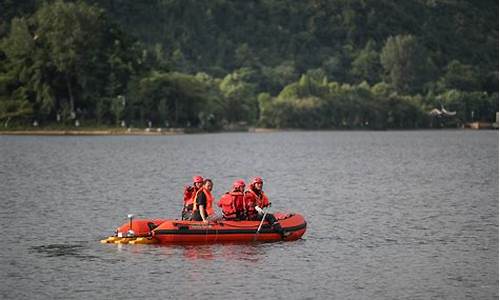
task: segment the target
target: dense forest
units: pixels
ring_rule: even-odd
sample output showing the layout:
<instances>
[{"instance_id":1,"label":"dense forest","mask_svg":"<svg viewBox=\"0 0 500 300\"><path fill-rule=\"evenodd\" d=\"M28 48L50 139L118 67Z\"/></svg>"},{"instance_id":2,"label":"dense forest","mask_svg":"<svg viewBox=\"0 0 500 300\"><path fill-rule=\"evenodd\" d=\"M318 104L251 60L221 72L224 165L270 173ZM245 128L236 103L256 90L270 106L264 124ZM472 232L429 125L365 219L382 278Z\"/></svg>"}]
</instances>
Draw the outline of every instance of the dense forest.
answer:
<instances>
[{"instance_id":1,"label":"dense forest","mask_svg":"<svg viewBox=\"0 0 500 300\"><path fill-rule=\"evenodd\" d=\"M310 0L306 1L266 0L233 1L229 0L153 0L149 1L105 0L70 1L4 0L0 5L0 128L72 126L106 127L184 127L214 130L253 126L276 128L340 129L357 128L381 129L402 128L456 127L472 121L494 122L498 107L498 0L416 0L400 1L378 0ZM457 115L445 117L428 114L434 108L455 111Z\"/></svg>"}]
</instances>

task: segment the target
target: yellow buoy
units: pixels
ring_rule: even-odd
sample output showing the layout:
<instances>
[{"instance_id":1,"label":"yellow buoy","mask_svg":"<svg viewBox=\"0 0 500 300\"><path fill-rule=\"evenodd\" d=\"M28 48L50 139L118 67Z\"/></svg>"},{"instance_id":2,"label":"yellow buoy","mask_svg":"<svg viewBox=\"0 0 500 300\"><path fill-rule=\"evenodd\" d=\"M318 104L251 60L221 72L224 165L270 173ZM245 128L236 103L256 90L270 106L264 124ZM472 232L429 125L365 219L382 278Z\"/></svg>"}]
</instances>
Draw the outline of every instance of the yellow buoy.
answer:
<instances>
[{"instance_id":1,"label":"yellow buoy","mask_svg":"<svg viewBox=\"0 0 500 300\"><path fill-rule=\"evenodd\" d=\"M136 238L132 237L127 237L125 238L120 239L122 240L116 241L115 242L115 243L126 244L128 244L136 240Z\"/></svg>"},{"instance_id":2,"label":"yellow buoy","mask_svg":"<svg viewBox=\"0 0 500 300\"><path fill-rule=\"evenodd\" d=\"M101 240L100 242L104 244L104 243L125 244L154 244L158 243L158 240L152 237L140 237L136 238L130 237L121 237L111 236L106 239Z\"/></svg>"},{"instance_id":3,"label":"yellow buoy","mask_svg":"<svg viewBox=\"0 0 500 300\"><path fill-rule=\"evenodd\" d=\"M102 243L113 243L117 240L121 238L115 236L111 236L106 239L99 241Z\"/></svg>"},{"instance_id":4,"label":"yellow buoy","mask_svg":"<svg viewBox=\"0 0 500 300\"><path fill-rule=\"evenodd\" d=\"M140 237L134 240L129 242L131 244L154 244L158 242L156 239L149 237Z\"/></svg>"}]
</instances>

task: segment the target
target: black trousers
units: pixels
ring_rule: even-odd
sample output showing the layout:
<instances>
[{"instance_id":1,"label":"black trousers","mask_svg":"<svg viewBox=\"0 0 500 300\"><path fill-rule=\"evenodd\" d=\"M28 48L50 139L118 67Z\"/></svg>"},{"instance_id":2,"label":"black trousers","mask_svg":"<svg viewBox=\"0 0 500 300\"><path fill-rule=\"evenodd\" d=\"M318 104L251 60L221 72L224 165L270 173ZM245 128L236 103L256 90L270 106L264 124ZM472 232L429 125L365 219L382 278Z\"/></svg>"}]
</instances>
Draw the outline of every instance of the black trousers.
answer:
<instances>
[{"instance_id":1,"label":"black trousers","mask_svg":"<svg viewBox=\"0 0 500 300\"><path fill-rule=\"evenodd\" d=\"M181 219L184 220L191 220L192 216L192 213L193 205L191 204L192 205L184 206L182 211L181 214Z\"/></svg>"},{"instance_id":2,"label":"black trousers","mask_svg":"<svg viewBox=\"0 0 500 300\"><path fill-rule=\"evenodd\" d=\"M266 213L265 220L265 221L270 222L268 223L272 225L273 224L278 220L274 217L274 215L268 213L267 215ZM262 217L258 218L261 219L261 218Z\"/></svg>"},{"instance_id":3,"label":"black trousers","mask_svg":"<svg viewBox=\"0 0 500 300\"><path fill-rule=\"evenodd\" d=\"M277 221L277 219L273 216L275 215L270 214L266 214L265 219L270 225L271 223L272 228L283 236L284 232L282 227L281 226Z\"/></svg>"},{"instance_id":4,"label":"black trousers","mask_svg":"<svg viewBox=\"0 0 500 300\"><path fill-rule=\"evenodd\" d=\"M200 213L200 210L197 210L192 213L192 215L191 220L196 221L202 221L203 219Z\"/></svg>"}]
</instances>

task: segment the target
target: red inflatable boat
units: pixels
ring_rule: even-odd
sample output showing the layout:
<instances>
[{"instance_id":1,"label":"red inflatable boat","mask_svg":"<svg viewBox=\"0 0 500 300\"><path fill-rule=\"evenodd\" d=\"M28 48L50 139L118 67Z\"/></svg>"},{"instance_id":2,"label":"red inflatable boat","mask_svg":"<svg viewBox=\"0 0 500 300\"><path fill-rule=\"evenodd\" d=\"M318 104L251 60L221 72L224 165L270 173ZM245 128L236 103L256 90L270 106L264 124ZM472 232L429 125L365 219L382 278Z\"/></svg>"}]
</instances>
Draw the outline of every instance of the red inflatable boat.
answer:
<instances>
[{"instance_id":1,"label":"red inflatable boat","mask_svg":"<svg viewBox=\"0 0 500 300\"><path fill-rule=\"evenodd\" d=\"M276 213L274 214L284 232L279 232L264 220L261 226L261 221L240 221L218 220L205 223L198 221L167 220L159 219L154 220L140 219L134 220L129 215L130 221L120 226L116 231L115 235L101 241L103 243L140 244L146 244L159 243L163 244L198 243L250 242L261 241L269 242L276 241L291 241L300 239L306 230L306 220L299 214L290 214Z\"/></svg>"}]
</instances>

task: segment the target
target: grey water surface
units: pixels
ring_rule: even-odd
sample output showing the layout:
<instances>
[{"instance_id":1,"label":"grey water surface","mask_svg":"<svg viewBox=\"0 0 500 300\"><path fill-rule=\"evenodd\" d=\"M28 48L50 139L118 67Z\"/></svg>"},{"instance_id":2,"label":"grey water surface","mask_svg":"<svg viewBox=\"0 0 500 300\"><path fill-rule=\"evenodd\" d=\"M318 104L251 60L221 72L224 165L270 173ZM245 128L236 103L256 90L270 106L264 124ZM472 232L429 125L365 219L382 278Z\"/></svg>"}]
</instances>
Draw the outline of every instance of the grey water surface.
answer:
<instances>
[{"instance_id":1,"label":"grey water surface","mask_svg":"<svg viewBox=\"0 0 500 300\"><path fill-rule=\"evenodd\" d=\"M498 208L499 194L498 131L458 131L316 132L231 133L148 137L142 136L64 137L0 136L0 225L2 230L0 254L0 299L386 299L497 299L499 287ZM178 218L182 204L182 189L195 174L211 177L215 184L214 192L217 198L227 190L235 179L262 176L274 211L294 212L303 214L309 224L302 240L267 244L174 246L100 244L99 240L106 237L132 213L142 218Z\"/></svg>"}]
</instances>

